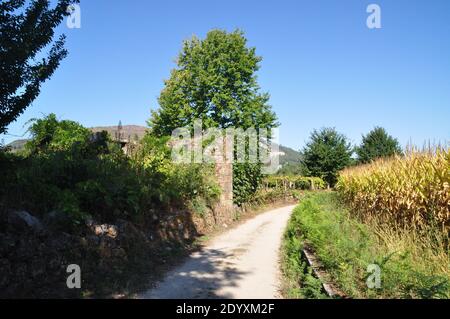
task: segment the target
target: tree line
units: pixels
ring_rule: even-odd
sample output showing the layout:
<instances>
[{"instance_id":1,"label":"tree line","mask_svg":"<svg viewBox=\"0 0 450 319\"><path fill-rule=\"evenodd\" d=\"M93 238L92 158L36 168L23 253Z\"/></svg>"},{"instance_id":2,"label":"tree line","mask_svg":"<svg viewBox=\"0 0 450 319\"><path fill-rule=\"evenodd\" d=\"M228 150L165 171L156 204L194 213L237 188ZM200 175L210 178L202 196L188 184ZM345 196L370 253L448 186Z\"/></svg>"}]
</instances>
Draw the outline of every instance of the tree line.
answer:
<instances>
[{"instance_id":1,"label":"tree line","mask_svg":"<svg viewBox=\"0 0 450 319\"><path fill-rule=\"evenodd\" d=\"M379 158L389 157L402 154L402 149L397 139L388 134L384 128L380 127L376 127L363 137L360 146L353 147L345 135L337 132L335 128L325 128L313 131L308 142L301 152L301 161L299 165L298 171L301 175L322 177L330 186L334 186L337 180L339 171L349 166L369 163Z\"/></svg>"}]
</instances>

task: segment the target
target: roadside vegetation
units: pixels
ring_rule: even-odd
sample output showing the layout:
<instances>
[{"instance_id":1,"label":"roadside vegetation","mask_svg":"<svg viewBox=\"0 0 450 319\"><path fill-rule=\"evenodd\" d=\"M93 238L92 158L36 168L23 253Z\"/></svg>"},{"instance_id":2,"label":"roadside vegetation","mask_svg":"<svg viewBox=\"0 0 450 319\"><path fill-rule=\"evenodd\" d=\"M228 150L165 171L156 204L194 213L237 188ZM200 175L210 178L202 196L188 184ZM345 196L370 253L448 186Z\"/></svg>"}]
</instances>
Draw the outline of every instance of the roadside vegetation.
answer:
<instances>
[{"instance_id":1,"label":"roadside vegetation","mask_svg":"<svg viewBox=\"0 0 450 319\"><path fill-rule=\"evenodd\" d=\"M351 148L343 135L329 128L313 132L311 139L302 152L302 169L323 177L334 191L310 193L295 210L285 233L283 252L283 270L285 277L284 293L287 297L300 298L326 298L320 280L333 284L349 298L450 298L450 292L450 149L442 146L430 147L421 151L413 149L403 151L396 140L382 128L377 127L363 137L361 145ZM321 279L314 277L302 252L305 248L311 250L323 268ZM273 177L268 180L270 184L290 185L305 178L292 177ZM373 272L378 266L380 270L379 288L367 282L374 279ZM356 158L350 155L356 151Z\"/></svg>"},{"instance_id":2,"label":"roadside vegetation","mask_svg":"<svg viewBox=\"0 0 450 319\"><path fill-rule=\"evenodd\" d=\"M308 195L294 211L285 234L283 253L283 269L286 279L284 294L288 297L299 298L322 298L326 297L321 289L320 281L312 275L300 253L305 246L310 247L321 262L327 275L323 280L332 282L350 298L448 298L450 291L450 277L448 248L444 242L436 240L435 232L420 236L414 232L403 230L396 230L378 221L361 220L347 207L343 205L338 194L334 192L323 192ZM367 281L372 273L368 270L368 265L379 265L381 272L380 288L369 289Z\"/></svg>"},{"instance_id":3,"label":"roadside vegetation","mask_svg":"<svg viewBox=\"0 0 450 319\"><path fill-rule=\"evenodd\" d=\"M162 141L149 137L144 138L138 151L131 157L125 155L117 144L112 141L106 134L92 134L88 129L73 121L59 120L52 114L45 118L37 120L29 127L33 138L26 144L26 150L20 154L2 153L1 163L4 183L0 186L0 206L3 210L12 209L25 209L41 217L55 210L65 215L68 226L76 226L88 218L92 218L105 222L112 222L119 218L134 220L147 216L157 209L162 210L172 207L182 208L203 201L210 206L220 193L215 181L211 177L212 167L196 165L176 165L171 162L169 147Z\"/></svg>"}]
</instances>

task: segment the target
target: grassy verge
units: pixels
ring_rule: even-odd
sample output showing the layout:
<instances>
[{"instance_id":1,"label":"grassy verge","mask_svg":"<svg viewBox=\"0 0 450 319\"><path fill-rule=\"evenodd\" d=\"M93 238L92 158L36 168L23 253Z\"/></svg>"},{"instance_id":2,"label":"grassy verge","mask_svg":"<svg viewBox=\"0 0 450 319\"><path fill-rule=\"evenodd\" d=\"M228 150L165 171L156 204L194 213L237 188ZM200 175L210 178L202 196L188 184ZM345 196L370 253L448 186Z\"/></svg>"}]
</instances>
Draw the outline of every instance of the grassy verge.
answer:
<instances>
[{"instance_id":1,"label":"grassy verge","mask_svg":"<svg viewBox=\"0 0 450 319\"><path fill-rule=\"evenodd\" d=\"M427 236L418 237L415 233L404 231L394 231L385 225L372 220L370 224L359 221L350 215L348 209L341 205L336 194L331 192L323 192L308 195L294 211L284 237L283 260L283 271L286 278L284 292L285 296L291 298L323 298L318 280L311 276L310 271L300 256L301 249L307 244L313 248L329 277L344 293L353 298L448 298L450 293L450 277L448 249L433 236L433 231ZM381 280L379 288L370 289L367 284L368 280L375 285L373 273L368 270L369 265L376 265L380 268Z\"/></svg>"}]
</instances>

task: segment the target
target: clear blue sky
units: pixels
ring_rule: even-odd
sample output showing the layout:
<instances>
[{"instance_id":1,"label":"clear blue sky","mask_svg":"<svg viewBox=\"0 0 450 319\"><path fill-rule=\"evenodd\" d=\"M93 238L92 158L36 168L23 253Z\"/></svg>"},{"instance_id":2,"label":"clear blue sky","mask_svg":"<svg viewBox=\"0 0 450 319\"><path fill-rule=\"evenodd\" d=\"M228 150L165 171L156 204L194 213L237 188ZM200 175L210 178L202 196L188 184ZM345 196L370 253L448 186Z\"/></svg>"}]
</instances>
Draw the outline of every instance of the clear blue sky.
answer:
<instances>
[{"instance_id":1,"label":"clear blue sky","mask_svg":"<svg viewBox=\"0 0 450 319\"><path fill-rule=\"evenodd\" d=\"M81 0L82 28L69 30L64 24L59 29L68 35L67 47L71 53L52 78L43 86L41 95L27 111L9 129L9 134L22 135L25 131L23 125L31 118L54 112L61 118L76 120L86 126L116 125L120 119L125 124L145 125L150 113L150 108L157 108L157 97L181 47L182 40L195 35L203 37L209 29L219 28L231 31L239 27L263 59L259 73L259 81L263 90L271 94L271 103L281 122L280 135L282 144L298 149L304 145L312 129L327 126L334 126L356 143L375 125L382 125L404 145L410 140L421 146L425 140L448 141L450 134L450 0L401 0L389 1L337 0L283 1L239 0L215 1L199 0L159 1L137 0L129 1ZM379 4L381 8L382 29L371 30L366 27L366 6L371 3ZM7 142L13 140L14 136L5 136Z\"/></svg>"}]
</instances>

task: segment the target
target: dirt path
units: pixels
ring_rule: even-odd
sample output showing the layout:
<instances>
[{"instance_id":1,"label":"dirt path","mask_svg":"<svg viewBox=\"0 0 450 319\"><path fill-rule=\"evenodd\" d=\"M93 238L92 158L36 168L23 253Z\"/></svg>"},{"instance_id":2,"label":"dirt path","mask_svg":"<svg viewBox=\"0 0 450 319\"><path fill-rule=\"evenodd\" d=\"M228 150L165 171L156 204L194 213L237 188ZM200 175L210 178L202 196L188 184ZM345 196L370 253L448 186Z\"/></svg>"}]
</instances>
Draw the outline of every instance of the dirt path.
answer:
<instances>
[{"instance_id":1,"label":"dirt path","mask_svg":"<svg viewBox=\"0 0 450 319\"><path fill-rule=\"evenodd\" d=\"M280 298L279 250L281 243L282 235L294 206L288 206L263 213L231 230L211 240L207 246L199 252L193 253L182 265L168 273L164 279L153 289L142 294L137 298L166 298L173 299L177 298L184 299L207 298L245 298L252 299L265 298L269 299Z\"/></svg>"}]
</instances>

